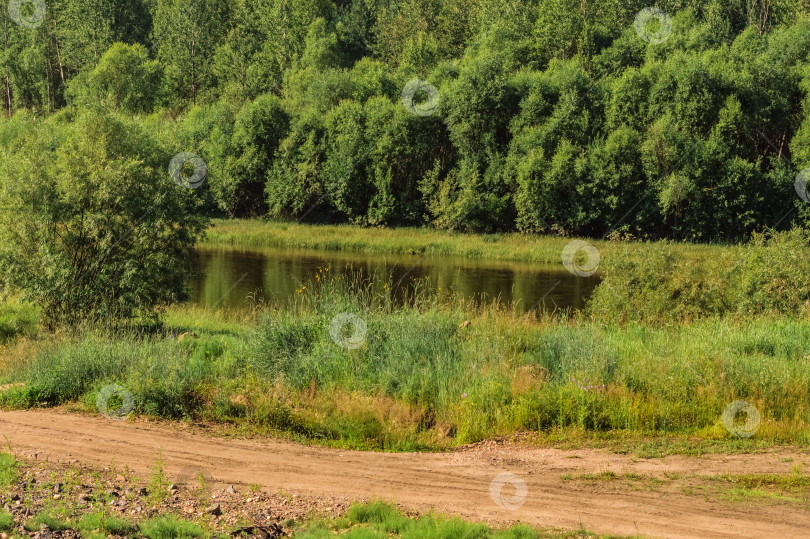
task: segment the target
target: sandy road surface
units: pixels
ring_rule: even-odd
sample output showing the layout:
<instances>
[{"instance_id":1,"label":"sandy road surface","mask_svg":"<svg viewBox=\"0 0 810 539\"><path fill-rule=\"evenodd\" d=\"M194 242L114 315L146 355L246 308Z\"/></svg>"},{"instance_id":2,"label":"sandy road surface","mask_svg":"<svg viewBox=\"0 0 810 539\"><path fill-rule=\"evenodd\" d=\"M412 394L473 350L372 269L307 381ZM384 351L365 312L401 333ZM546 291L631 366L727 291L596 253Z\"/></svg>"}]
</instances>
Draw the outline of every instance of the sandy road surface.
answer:
<instances>
[{"instance_id":1,"label":"sandy road surface","mask_svg":"<svg viewBox=\"0 0 810 539\"><path fill-rule=\"evenodd\" d=\"M663 489L631 488L624 482L562 481L561 474L597 473L609 469L617 474L634 473L663 477L664 473L710 474L721 473L789 473L792 464L810 465L810 455L789 449L754 455L716 455L702 458L678 457L644 460L597 450L570 451L489 445L442 454L392 454L359 452L304 446L277 440L228 440L142 422L126 423L53 411L0 412L0 436L7 437L15 451L38 460L77 462L92 466L107 466L114 457L116 465L146 476L156 460L158 447L162 448L169 478L192 469L212 475L215 481L246 485L259 482L265 488L303 495L325 495L356 499L382 498L416 510L435 509L469 519L496 522L522 521L539 526L570 529L584 528L601 533L663 537L810 537L810 510L787 504L750 504L712 501L700 495L683 495L680 481L668 481ZM517 509L500 508L490 495L492 481L501 473L512 473L526 483L525 503ZM507 506L517 492L513 485L504 486L502 494Z\"/></svg>"}]
</instances>

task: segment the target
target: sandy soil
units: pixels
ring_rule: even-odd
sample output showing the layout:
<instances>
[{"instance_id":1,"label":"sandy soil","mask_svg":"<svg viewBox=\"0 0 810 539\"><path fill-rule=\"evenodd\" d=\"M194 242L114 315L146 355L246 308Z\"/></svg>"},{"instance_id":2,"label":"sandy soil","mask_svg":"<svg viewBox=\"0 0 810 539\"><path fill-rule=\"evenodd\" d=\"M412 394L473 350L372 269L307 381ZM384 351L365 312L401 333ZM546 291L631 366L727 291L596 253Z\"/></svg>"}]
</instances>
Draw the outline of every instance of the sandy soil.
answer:
<instances>
[{"instance_id":1,"label":"sandy soil","mask_svg":"<svg viewBox=\"0 0 810 539\"><path fill-rule=\"evenodd\" d=\"M563 450L519 447L490 442L444 454L393 454L360 452L305 446L278 440L238 440L209 437L200 432L144 422L122 422L50 410L42 411L0 412L0 437L6 437L16 452L37 460L107 467L114 458L116 465L147 475L162 447L167 474L180 480L202 473L221 484L248 485L259 483L267 491L344 500L383 499L416 511L436 510L468 519L500 524L520 521L547 528L576 529L581 527L597 533L659 537L810 537L810 511L806 504L774 501L736 502L719 500L698 488L698 494L689 494L698 477L724 473L790 473L792 466L800 465L809 470L810 454L792 449L777 449L761 454L691 457L673 456L660 459L640 459L599 450ZM655 488L647 482L562 480L562 474L600 473L609 470L617 474L640 474L646 477L668 478ZM513 474L519 481L506 483L498 495L499 474Z\"/></svg>"}]
</instances>

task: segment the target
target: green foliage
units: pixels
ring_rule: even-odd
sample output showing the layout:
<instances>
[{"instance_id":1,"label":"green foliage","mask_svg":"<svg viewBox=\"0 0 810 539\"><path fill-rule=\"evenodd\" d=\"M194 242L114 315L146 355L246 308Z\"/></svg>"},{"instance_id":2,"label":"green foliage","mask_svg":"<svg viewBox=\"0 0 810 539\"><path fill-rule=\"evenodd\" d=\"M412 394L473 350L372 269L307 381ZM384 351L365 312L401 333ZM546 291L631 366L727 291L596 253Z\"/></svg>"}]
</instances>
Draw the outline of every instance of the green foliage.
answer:
<instances>
[{"instance_id":1,"label":"green foliage","mask_svg":"<svg viewBox=\"0 0 810 539\"><path fill-rule=\"evenodd\" d=\"M135 528L131 523L124 519L107 516L102 513L90 513L82 516L77 525L78 529L86 533L91 533L98 530L108 534L120 536L126 536L132 533Z\"/></svg>"},{"instance_id":2,"label":"green foliage","mask_svg":"<svg viewBox=\"0 0 810 539\"><path fill-rule=\"evenodd\" d=\"M34 517L25 522L24 526L27 531L39 531L41 524L46 524L52 531L60 531L70 529L70 524L56 517L54 510L45 509Z\"/></svg>"},{"instance_id":3,"label":"green foliage","mask_svg":"<svg viewBox=\"0 0 810 539\"><path fill-rule=\"evenodd\" d=\"M150 505L155 506L165 503L170 494L168 491L170 484L165 472L165 464L162 449L159 449L157 459L151 470L149 479L148 490L149 494L147 500ZM165 523L158 524L158 528L167 528L169 523ZM174 533L166 531L165 533Z\"/></svg>"},{"instance_id":4,"label":"green foliage","mask_svg":"<svg viewBox=\"0 0 810 539\"><path fill-rule=\"evenodd\" d=\"M681 321L726 314L804 316L810 308L810 260L806 255L809 240L807 231L796 229L788 232L755 235L751 242L740 248L725 253L720 260L714 258L698 262L679 255L677 250L667 244L655 245L643 253L626 251L622 256L609 259L602 268L605 276L589 302L588 311L597 319L623 322L632 321L653 324Z\"/></svg>"},{"instance_id":5,"label":"green foliage","mask_svg":"<svg viewBox=\"0 0 810 539\"><path fill-rule=\"evenodd\" d=\"M195 213L199 203L191 191L174 183L167 171L171 156L160 149L153 137L133 121L96 109L76 115L69 124L56 117L43 124L31 122L22 146L19 138L2 150L0 194L0 246L0 266L11 288L21 290L25 300L37 302L47 323L87 318L153 315L157 306L182 298L190 251L203 230L205 219Z\"/></svg>"},{"instance_id":6,"label":"green foliage","mask_svg":"<svg viewBox=\"0 0 810 539\"><path fill-rule=\"evenodd\" d=\"M0 310L0 342L32 334L39 319L49 325L82 317L107 320L156 316L162 306L183 298L190 250L202 234L207 214L385 226L408 225L481 232L508 231L731 243L753 239L730 265L693 264L662 244L644 254L604 260L605 279L589 309L598 321L670 323L721 314L803 315L808 297L801 228L808 225L810 206L794 194L794 179L810 162L810 25L806 5L790 0L745 3L734 0L664 2L657 5L672 17L672 33L661 44L642 40L632 25L644 2L633 0L576 3L560 1L421 0L328 2L321 0L160 1L62 0L49 7L45 24L25 29L0 12L0 93L7 118L0 121L0 287L32 306ZM284 343L261 343L279 356L255 366L299 382L336 376L330 360L317 366L327 341L306 339L310 323L322 329L325 320L315 317L302 327L277 317L267 330L305 340L295 357L316 356L288 366ZM164 384L139 388L142 410L178 418L191 414L204 377L191 377L187 385L170 376ZM106 351L77 363L93 382L65 382L63 390L46 384L12 394L25 401L59 402L95 392L110 373L97 363ZM429 375L417 381L393 363L374 389L397 399L406 394L425 405L438 405L446 388ZM199 154L208 166L208 186L192 194L174 185L166 173L169 159L180 150ZM430 84L411 96L416 104L436 98L425 115L408 108L402 94L414 84ZM403 356L430 371L420 348L406 349ZM396 315L378 331L400 332ZM404 393L392 380L398 375L411 385ZM448 365L456 369L456 351L446 351ZM370 362L394 361L384 355Z\"/></svg>"},{"instance_id":7,"label":"green foliage","mask_svg":"<svg viewBox=\"0 0 810 539\"><path fill-rule=\"evenodd\" d=\"M235 104L220 100L213 103L193 107L178 127L177 140L170 141L176 144L175 148L193 152L197 154L205 161L207 169L206 184L208 189L200 189L203 200L202 211L208 214L228 214L232 208L233 196L239 194L237 186L232 185L228 167L229 159L233 159L232 136L236 117L241 109Z\"/></svg>"},{"instance_id":8,"label":"green foliage","mask_svg":"<svg viewBox=\"0 0 810 539\"><path fill-rule=\"evenodd\" d=\"M392 2L353 0L336 4L322 0L161 0L157 1L61 0L49 8L47 23L32 29L17 26L4 11L0 16L0 92L7 115L27 108L41 114L62 109L67 102L83 106L100 102L121 112L149 114L161 109L180 121L159 132L161 147L198 153L209 165L211 189L203 193L203 212L230 215L382 225L428 225L453 230L546 232L593 236L628 234L640 238L698 241L742 241L770 227L782 230L807 225L810 207L792 195L792 179L807 163L810 22L806 3L789 0L663 2L656 4L671 19L671 31L659 42L642 39L633 23L645 3L639 0L602 0L580 3L558 0L399 0ZM417 78L434 86L438 98L427 115L412 114L402 103L402 94ZM154 116L134 121L151 127ZM427 97L422 90L412 97L419 103ZM646 30L663 28L654 18Z\"/></svg>"},{"instance_id":9,"label":"green foliage","mask_svg":"<svg viewBox=\"0 0 810 539\"><path fill-rule=\"evenodd\" d=\"M147 45L152 22L149 10L149 2L145 0L135 0L123 3L112 0L64 0L55 5L48 5L47 19L53 25L58 43L57 59L61 70L76 74L98 66L103 55L116 42L133 43L139 41Z\"/></svg>"},{"instance_id":10,"label":"green foliage","mask_svg":"<svg viewBox=\"0 0 810 539\"><path fill-rule=\"evenodd\" d=\"M153 34L158 57L172 83L173 94L178 102L189 101L196 104L199 95L211 92L213 83L212 65L216 46L227 34L231 25L234 1L211 2L204 0L161 0L154 3L153 20Z\"/></svg>"},{"instance_id":11,"label":"green foliage","mask_svg":"<svg viewBox=\"0 0 810 539\"><path fill-rule=\"evenodd\" d=\"M628 251L605 261L600 268L604 273L604 278L589 301L588 311L595 319L617 322L637 321L650 324L670 322L677 320L691 320L726 311L727 273L733 266L733 261L725 260L696 261L677 256L675 248L666 244L652 246L643 253L632 253Z\"/></svg>"},{"instance_id":12,"label":"green foliage","mask_svg":"<svg viewBox=\"0 0 810 539\"><path fill-rule=\"evenodd\" d=\"M222 178L214 184L215 193L223 210L232 215L261 215L267 212L263 196L265 188L267 172L280 142L286 135L289 129L289 117L278 98L272 95L263 95L253 102L246 104L236 118L230 143L231 153L226 159Z\"/></svg>"},{"instance_id":13,"label":"green foliage","mask_svg":"<svg viewBox=\"0 0 810 539\"><path fill-rule=\"evenodd\" d=\"M743 249L741 259L734 278L737 282L732 285L735 289L731 300L739 313L752 314L788 314L794 316L799 316L810 312L810 259L807 255L810 236L806 230L795 229L789 232L778 234L756 234L750 244Z\"/></svg>"},{"instance_id":14,"label":"green foliage","mask_svg":"<svg viewBox=\"0 0 810 539\"><path fill-rule=\"evenodd\" d=\"M0 531L6 532L11 531L14 523L14 519L12 515L4 510L0 510Z\"/></svg>"},{"instance_id":15,"label":"green foliage","mask_svg":"<svg viewBox=\"0 0 810 539\"><path fill-rule=\"evenodd\" d=\"M140 532L149 539L188 539L204 537L204 531L196 524L168 516L161 516L139 524Z\"/></svg>"},{"instance_id":16,"label":"green foliage","mask_svg":"<svg viewBox=\"0 0 810 539\"><path fill-rule=\"evenodd\" d=\"M135 412L176 419L194 416L206 389L217 376L230 372L226 345L218 341L200 343L199 346L186 347L172 339L147 342L137 335L125 336L114 345L93 334L85 336L74 343L48 348L39 354L36 360L27 364L25 368L26 386L0 393L0 400L10 406L23 407L38 404L56 405L84 398L89 405L94 407L98 393L105 385L115 383L123 386L134 396ZM168 356L176 357L174 361L165 361Z\"/></svg>"},{"instance_id":17,"label":"green foliage","mask_svg":"<svg viewBox=\"0 0 810 539\"><path fill-rule=\"evenodd\" d=\"M83 95L78 99L85 104L100 102L134 113L141 112L149 112L161 101L164 90L163 83L163 68L157 61L149 59L147 49L141 45L129 45L115 42L103 55L94 69L88 73L86 80L80 79L87 87L77 91Z\"/></svg>"},{"instance_id":18,"label":"green foliage","mask_svg":"<svg viewBox=\"0 0 810 539\"><path fill-rule=\"evenodd\" d=\"M19 465L13 455L4 452L0 452L0 485L7 486L14 484L17 480L18 474L18 467ZM0 529L3 529L1 525Z\"/></svg>"},{"instance_id":19,"label":"green foliage","mask_svg":"<svg viewBox=\"0 0 810 539\"><path fill-rule=\"evenodd\" d=\"M38 324L38 311L33 305L4 303L0 305L0 344L3 344L19 336L33 336L36 332Z\"/></svg>"}]
</instances>

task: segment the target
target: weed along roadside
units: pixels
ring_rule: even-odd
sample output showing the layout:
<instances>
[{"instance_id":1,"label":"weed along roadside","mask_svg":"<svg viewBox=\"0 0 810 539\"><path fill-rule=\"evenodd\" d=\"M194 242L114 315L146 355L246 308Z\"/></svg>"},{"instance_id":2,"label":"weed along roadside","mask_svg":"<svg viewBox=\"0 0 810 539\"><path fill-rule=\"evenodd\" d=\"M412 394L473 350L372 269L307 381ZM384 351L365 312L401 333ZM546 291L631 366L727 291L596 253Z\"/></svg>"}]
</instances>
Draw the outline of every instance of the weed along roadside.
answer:
<instances>
[{"instance_id":1,"label":"weed along roadside","mask_svg":"<svg viewBox=\"0 0 810 539\"><path fill-rule=\"evenodd\" d=\"M409 518L392 504L383 502L351 503L338 497L304 497L286 494L281 490L269 492L257 483L242 487L208 483L202 474L183 484L169 483L159 457L146 477L126 468L117 468L114 461L99 470L80 466L49 465L18 459L8 453L0 453L0 484L3 488L3 507L0 511L0 532L6 537L87 537L95 539L106 537L145 537L149 539L192 538L262 537L269 539L284 537L322 537L324 531L330 533L355 527L384 528L394 522L399 529L409 529L420 534L443 529L450 533L488 530L486 526L466 523L457 518L437 515L419 519ZM524 537L541 533L524 524L498 531L508 537ZM551 533L545 537L564 537L562 534Z\"/></svg>"}]
</instances>

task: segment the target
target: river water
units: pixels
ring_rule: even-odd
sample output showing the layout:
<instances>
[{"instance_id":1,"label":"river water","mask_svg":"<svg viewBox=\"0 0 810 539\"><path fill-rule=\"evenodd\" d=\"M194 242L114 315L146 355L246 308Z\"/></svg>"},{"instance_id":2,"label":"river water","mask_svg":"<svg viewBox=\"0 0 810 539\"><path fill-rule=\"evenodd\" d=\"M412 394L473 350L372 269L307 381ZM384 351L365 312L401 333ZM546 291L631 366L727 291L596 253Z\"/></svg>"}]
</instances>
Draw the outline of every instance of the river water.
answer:
<instances>
[{"instance_id":1,"label":"river water","mask_svg":"<svg viewBox=\"0 0 810 539\"><path fill-rule=\"evenodd\" d=\"M398 298L402 290L413 278L428 279L432 287L453 290L476 303L492 302L495 297L507 304L514 302L520 313L537 306L548 311L557 308L581 309L599 281L598 275L586 278L571 275L561 264L544 264L477 260L463 257L375 254L334 251L265 248L257 249L235 249L231 247L201 247L196 250L196 273L191 282L191 301L203 306L236 307L249 305L251 298L260 298L267 302L286 302L302 284L313 279L320 268L328 267L333 274L356 272L366 275L384 276L388 283L401 282L393 292Z\"/></svg>"}]
</instances>

